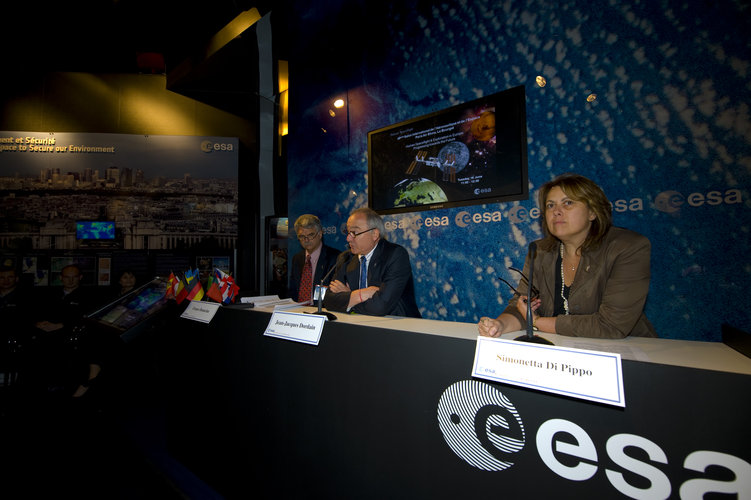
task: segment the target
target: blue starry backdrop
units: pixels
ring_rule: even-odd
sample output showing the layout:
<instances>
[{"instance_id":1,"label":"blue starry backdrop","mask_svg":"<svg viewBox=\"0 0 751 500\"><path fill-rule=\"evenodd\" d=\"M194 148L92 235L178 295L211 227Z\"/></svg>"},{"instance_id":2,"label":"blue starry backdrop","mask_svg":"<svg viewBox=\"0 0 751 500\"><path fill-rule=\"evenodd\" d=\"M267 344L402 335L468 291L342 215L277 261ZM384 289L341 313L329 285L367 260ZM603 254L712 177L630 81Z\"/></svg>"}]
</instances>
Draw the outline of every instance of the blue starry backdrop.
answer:
<instances>
[{"instance_id":1,"label":"blue starry backdrop","mask_svg":"<svg viewBox=\"0 0 751 500\"><path fill-rule=\"evenodd\" d=\"M559 174L573 170L600 183L614 206L614 224L641 232L652 241L652 279L646 312L662 338L719 341L722 322L751 331L748 294L751 289L749 229L751 154L749 4L740 0L698 1L448 1L444 2L347 0L323 2L294 2L295 20L290 28L290 132L288 141L289 223L302 213L317 213L325 227L325 243L344 250L346 242L342 229L350 210L367 205L367 132L520 85L525 86L530 196L528 200L386 215L388 238L406 247L411 256L419 307L424 318L475 323L482 316L500 314L512 294L496 276L515 282L519 278L506 268L522 266L528 243L541 236L535 201L539 186ZM292 254L300 249L297 241L289 241ZM346 102L342 108L332 107L338 97ZM545 78L545 86L538 86L537 76Z\"/></svg>"}]
</instances>

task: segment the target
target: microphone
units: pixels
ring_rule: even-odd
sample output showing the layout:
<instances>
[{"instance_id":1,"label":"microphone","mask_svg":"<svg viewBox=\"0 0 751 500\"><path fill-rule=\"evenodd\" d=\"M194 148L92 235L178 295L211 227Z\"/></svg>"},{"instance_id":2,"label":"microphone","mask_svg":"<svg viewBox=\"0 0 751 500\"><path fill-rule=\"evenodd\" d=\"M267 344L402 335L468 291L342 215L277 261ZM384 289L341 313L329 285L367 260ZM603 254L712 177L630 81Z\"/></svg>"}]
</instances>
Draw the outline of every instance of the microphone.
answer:
<instances>
[{"instance_id":1,"label":"microphone","mask_svg":"<svg viewBox=\"0 0 751 500\"><path fill-rule=\"evenodd\" d=\"M335 263L331 268L324 276L319 283L320 286L323 286L323 283L331 276L333 272L343 264L343 262L347 255L349 255L351 260L352 254L350 250L345 250L339 254Z\"/></svg>"},{"instance_id":2,"label":"microphone","mask_svg":"<svg viewBox=\"0 0 751 500\"><path fill-rule=\"evenodd\" d=\"M529 342L550 345L555 345L545 338L534 335L533 318L531 302L532 302L533 273L534 267L534 260L536 252L536 244L534 241L529 244L529 273L527 297L527 317L526 334L515 338L516 341Z\"/></svg>"},{"instance_id":3,"label":"microphone","mask_svg":"<svg viewBox=\"0 0 751 500\"><path fill-rule=\"evenodd\" d=\"M344 264L345 259L349 262L353 255L349 249L340 253L335 263L319 282L316 288L317 302L317 311L305 311L306 313L326 316L330 320L336 320L337 318L333 313L327 312L322 310L323 292L323 283L331 276L333 272ZM348 255L350 259L346 259Z\"/></svg>"}]
</instances>

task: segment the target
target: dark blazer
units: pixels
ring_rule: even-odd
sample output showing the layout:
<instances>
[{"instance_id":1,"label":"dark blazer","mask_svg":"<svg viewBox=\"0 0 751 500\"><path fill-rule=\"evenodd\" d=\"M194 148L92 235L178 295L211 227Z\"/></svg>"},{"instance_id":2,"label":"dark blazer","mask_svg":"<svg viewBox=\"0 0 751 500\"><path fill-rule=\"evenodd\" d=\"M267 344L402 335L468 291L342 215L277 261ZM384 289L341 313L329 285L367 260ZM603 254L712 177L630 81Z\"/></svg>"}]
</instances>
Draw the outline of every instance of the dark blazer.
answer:
<instances>
[{"instance_id":1,"label":"dark blazer","mask_svg":"<svg viewBox=\"0 0 751 500\"><path fill-rule=\"evenodd\" d=\"M337 257L340 253L340 251L323 243L317 264L313 274L313 287L315 290L315 285L320 284L320 280L332 269L336 262ZM290 281L289 296L297 302L300 302L298 295L302 271L305 261L305 251L304 249L294 255L292 259L292 265L290 271Z\"/></svg>"},{"instance_id":2,"label":"dark blazer","mask_svg":"<svg viewBox=\"0 0 751 500\"><path fill-rule=\"evenodd\" d=\"M46 320L55 323L62 323L68 331L81 322L86 314L90 313L99 305L102 298L97 292L97 288L91 287L80 286L68 294L64 294L62 287L56 287L50 290L50 294L45 301L44 307L35 309L36 321Z\"/></svg>"},{"instance_id":3,"label":"dark blazer","mask_svg":"<svg viewBox=\"0 0 751 500\"><path fill-rule=\"evenodd\" d=\"M409 256L406 250L400 245L380 239L368 265L368 285L381 287L373 297L353 307L351 311L363 314L377 316L389 315L421 318L419 310L416 304L412 271ZM359 257L352 254L346 265L339 268L335 271L335 279L349 285L353 290L359 287ZM329 291L324 298L324 306L329 310L345 312L349 302L350 292L333 293Z\"/></svg>"},{"instance_id":4,"label":"dark blazer","mask_svg":"<svg viewBox=\"0 0 751 500\"><path fill-rule=\"evenodd\" d=\"M647 238L640 234L623 228L611 227L598 248L583 252L576 275L569 292L570 315L558 315L556 321L556 332L562 335L597 338L622 338L629 336L657 337L656 331L643 313L650 282L650 257L651 245ZM543 317L553 316L555 294L561 294L556 285L556 277L560 275L560 267L556 265L560 248L556 246L552 251L538 251L534 261L533 283L540 291L541 305L537 312ZM504 312L515 315L523 325L527 324L515 306L519 296L514 295ZM527 280L521 280L518 289L523 295L527 293ZM529 277L528 258L524 266L524 273Z\"/></svg>"}]
</instances>

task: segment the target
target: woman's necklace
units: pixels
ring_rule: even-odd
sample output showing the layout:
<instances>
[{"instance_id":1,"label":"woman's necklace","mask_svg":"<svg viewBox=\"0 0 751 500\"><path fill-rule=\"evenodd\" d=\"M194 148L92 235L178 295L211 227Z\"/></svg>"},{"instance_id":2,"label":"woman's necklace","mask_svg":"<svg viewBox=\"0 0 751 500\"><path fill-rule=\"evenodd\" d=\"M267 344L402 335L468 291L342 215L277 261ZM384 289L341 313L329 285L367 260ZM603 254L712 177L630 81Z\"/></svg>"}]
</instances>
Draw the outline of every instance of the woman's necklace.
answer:
<instances>
[{"instance_id":1,"label":"woman's necklace","mask_svg":"<svg viewBox=\"0 0 751 500\"><path fill-rule=\"evenodd\" d=\"M561 262L561 266L560 270L561 274L561 290L560 295L563 300L563 304L565 312L565 316L570 314L568 300L564 293L565 287L564 264L563 265L564 250L564 246L561 242L560 248ZM575 267L572 267L572 271L575 270Z\"/></svg>"}]
</instances>

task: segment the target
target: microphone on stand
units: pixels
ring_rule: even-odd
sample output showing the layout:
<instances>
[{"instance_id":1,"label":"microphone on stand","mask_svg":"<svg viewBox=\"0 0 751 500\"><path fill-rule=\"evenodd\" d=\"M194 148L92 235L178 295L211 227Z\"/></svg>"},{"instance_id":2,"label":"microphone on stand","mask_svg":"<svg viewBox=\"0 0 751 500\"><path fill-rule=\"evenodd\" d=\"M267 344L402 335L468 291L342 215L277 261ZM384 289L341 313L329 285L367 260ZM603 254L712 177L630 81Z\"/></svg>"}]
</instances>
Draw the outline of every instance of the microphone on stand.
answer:
<instances>
[{"instance_id":1,"label":"microphone on stand","mask_svg":"<svg viewBox=\"0 0 751 500\"><path fill-rule=\"evenodd\" d=\"M346 258L347 264L353 255L349 249L342 252L337 258L336 262L320 281L317 286L316 284L314 296L317 302L317 311L303 311L306 313L326 316L328 320L334 321L338 318L332 313L322 310L322 304L324 292L323 284L332 274L336 269L340 268Z\"/></svg>"},{"instance_id":2,"label":"microphone on stand","mask_svg":"<svg viewBox=\"0 0 751 500\"><path fill-rule=\"evenodd\" d=\"M527 297L527 319L526 334L515 338L516 341L529 342L550 345L554 345L552 342L542 337L534 335L532 305L531 307L532 297L534 259L536 252L536 244L534 241L529 244L529 273Z\"/></svg>"}]
</instances>

